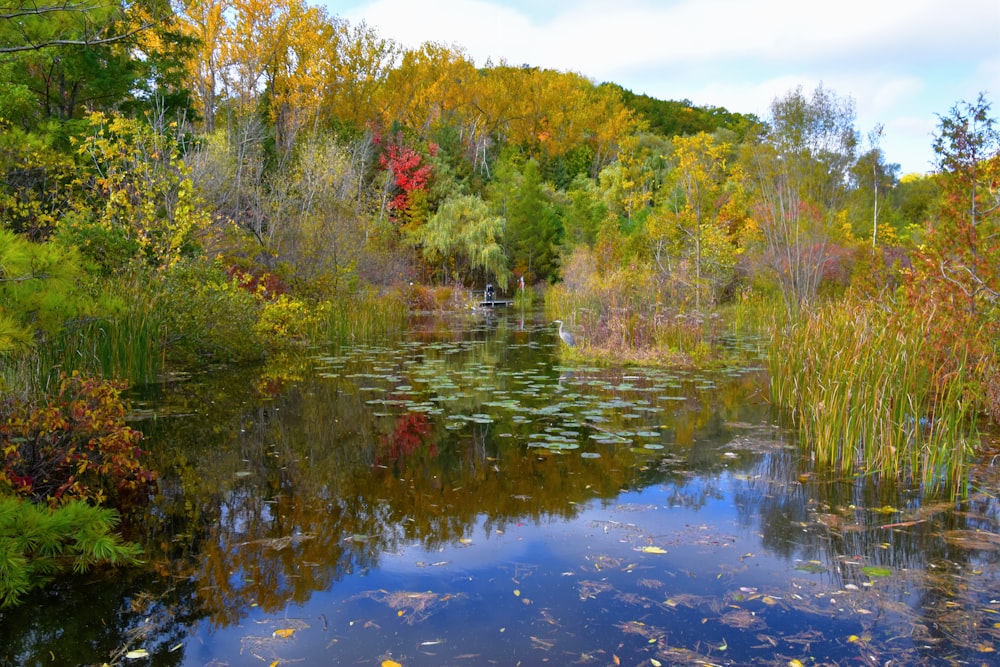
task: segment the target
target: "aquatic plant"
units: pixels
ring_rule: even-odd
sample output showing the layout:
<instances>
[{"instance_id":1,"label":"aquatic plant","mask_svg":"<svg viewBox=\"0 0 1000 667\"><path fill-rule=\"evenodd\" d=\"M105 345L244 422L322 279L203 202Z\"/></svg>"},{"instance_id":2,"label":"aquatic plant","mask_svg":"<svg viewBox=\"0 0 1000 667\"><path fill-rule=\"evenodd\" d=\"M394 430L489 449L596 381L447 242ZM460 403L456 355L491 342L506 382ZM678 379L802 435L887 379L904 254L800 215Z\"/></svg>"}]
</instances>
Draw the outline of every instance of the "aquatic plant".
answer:
<instances>
[{"instance_id":1,"label":"aquatic plant","mask_svg":"<svg viewBox=\"0 0 1000 667\"><path fill-rule=\"evenodd\" d=\"M373 292L363 292L358 294L339 298L329 305L326 335L329 340L340 343L369 341L404 329L409 310L407 306L408 299L406 294L394 294L380 295Z\"/></svg>"},{"instance_id":2,"label":"aquatic plant","mask_svg":"<svg viewBox=\"0 0 1000 667\"><path fill-rule=\"evenodd\" d=\"M802 442L817 462L848 473L863 471L890 476L933 487L948 483L956 494L964 489L971 442L975 439L974 422L981 403L972 389L974 373L959 349L953 371L938 377L923 350L929 337L926 323L868 302L841 301L823 306L775 330L769 352L772 397L778 404L791 408Z\"/></svg>"}]
</instances>

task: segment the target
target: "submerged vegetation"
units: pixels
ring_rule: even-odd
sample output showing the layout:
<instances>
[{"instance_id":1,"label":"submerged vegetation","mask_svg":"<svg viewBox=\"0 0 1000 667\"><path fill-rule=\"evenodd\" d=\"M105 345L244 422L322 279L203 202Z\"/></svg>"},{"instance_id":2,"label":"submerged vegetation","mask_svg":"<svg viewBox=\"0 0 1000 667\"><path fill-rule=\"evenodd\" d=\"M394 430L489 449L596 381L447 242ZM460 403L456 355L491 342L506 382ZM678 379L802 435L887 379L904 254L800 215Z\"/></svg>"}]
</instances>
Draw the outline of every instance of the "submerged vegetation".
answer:
<instances>
[{"instance_id":1,"label":"submerged vegetation","mask_svg":"<svg viewBox=\"0 0 1000 667\"><path fill-rule=\"evenodd\" d=\"M218 365L261 365L256 387L284 387L314 344L367 342L401 331L412 313L447 310L479 312L476 298L488 283L521 310L536 302L573 332L578 344L566 355L608 363L695 367L720 366L756 352L730 345L733 331L753 331L770 340L771 399L792 412L802 445L822 464L844 473L880 475L963 492L981 418L1000 419L1000 251L999 138L985 95L942 114L934 146L940 161L934 174L900 176L872 130L863 146L851 100L822 87L792 90L774 101L767 118L640 95L572 73L498 62L477 66L463 49L429 42L411 50L299 0L259 3L235 0L225 7L203 2L153 7L146 2L39 9L24 3L0 28L0 241L0 378L5 495L20 493L31 443L19 415L61 416L69 377L81 387L138 387ZM52 461L78 453L77 434L50 445ZM112 496L94 491L86 498L99 506ZM118 393L100 399L124 412Z\"/></svg>"}]
</instances>

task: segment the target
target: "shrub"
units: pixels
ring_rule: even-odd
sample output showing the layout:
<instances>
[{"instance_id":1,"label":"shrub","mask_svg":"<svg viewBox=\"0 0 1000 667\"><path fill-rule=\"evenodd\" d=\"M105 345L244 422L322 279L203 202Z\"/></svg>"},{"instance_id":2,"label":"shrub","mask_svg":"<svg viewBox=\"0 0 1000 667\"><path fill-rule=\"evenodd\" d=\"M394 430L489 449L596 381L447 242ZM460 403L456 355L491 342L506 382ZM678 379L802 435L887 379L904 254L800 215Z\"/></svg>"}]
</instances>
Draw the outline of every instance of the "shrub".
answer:
<instances>
[{"instance_id":1,"label":"shrub","mask_svg":"<svg viewBox=\"0 0 1000 667\"><path fill-rule=\"evenodd\" d=\"M259 360L264 356L263 342L253 335L259 317L260 303L256 296L244 289L219 266L210 262L193 260L177 264L168 271L156 299L157 314L166 336L167 354L171 360L185 364L199 363L207 357L220 362L235 362Z\"/></svg>"},{"instance_id":2,"label":"shrub","mask_svg":"<svg viewBox=\"0 0 1000 667\"><path fill-rule=\"evenodd\" d=\"M142 434L124 424L125 409L120 397L121 384L74 374L61 378L56 392L44 406L0 405L0 441L2 460L0 484L16 495L55 506L75 499L125 508L142 501L157 475L140 464L141 450L138 446Z\"/></svg>"}]
</instances>

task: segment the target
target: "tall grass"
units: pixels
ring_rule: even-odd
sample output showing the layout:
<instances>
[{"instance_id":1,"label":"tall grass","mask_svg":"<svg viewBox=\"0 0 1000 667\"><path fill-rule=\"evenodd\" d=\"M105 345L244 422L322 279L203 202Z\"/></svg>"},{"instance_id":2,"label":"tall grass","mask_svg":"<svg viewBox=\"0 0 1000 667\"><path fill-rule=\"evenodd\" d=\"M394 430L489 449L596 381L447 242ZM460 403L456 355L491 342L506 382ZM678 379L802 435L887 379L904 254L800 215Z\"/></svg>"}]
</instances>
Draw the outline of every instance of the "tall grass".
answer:
<instances>
[{"instance_id":1,"label":"tall grass","mask_svg":"<svg viewBox=\"0 0 1000 667\"><path fill-rule=\"evenodd\" d=\"M563 320L582 345L585 356L614 361L702 367L743 363L742 352L725 341L726 320L715 309L693 310L682 304L667 303L662 285L654 273L637 270L604 273L599 280L589 280L572 290L564 284L551 287L545 293L545 317ZM759 331L748 324L745 333Z\"/></svg>"},{"instance_id":2,"label":"tall grass","mask_svg":"<svg viewBox=\"0 0 1000 667\"><path fill-rule=\"evenodd\" d=\"M78 371L85 375L123 379L134 385L152 382L163 372L164 353L160 319L153 305L154 299L149 290L129 279L102 283L99 297L95 297L94 315L67 320L58 330L40 338L34 346L8 355L0 363L0 387L26 400L30 397L43 395L61 374Z\"/></svg>"},{"instance_id":3,"label":"tall grass","mask_svg":"<svg viewBox=\"0 0 1000 667\"><path fill-rule=\"evenodd\" d=\"M955 494L964 491L974 420L981 407L974 387L974 370L960 353L953 370L941 375L932 366L925 322L908 321L873 304L840 302L826 305L799 320L776 328L769 349L772 395L778 403L792 409L801 438L818 463L846 472L862 471L885 475L930 487L949 485Z\"/></svg>"},{"instance_id":4,"label":"tall grass","mask_svg":"<svg viewBox=\"0 0 1000 667\"><path fill-rule=\"evenodd\" d=\"M333 342L341 344L365 342L390 336L404 330L409 310L404 295L396 294L381 295L369 292L338 299L331 303L326 336Z\"/></svg>"},{"instance_id":5,"label":"tall grass","mask_svg":"<svg viewBox=\"0 0 1000 667\"><path fill-rule=\"evenodd\" d=\"M163 372L164 356L159 324L154 313L131 307L130 312L111 317L94 318L68 324L52 343L38 350L39 361L42 367L68 372L77 370L85 374L126 380L132 386L151 383Z\"/></svg>"}]
</instances>

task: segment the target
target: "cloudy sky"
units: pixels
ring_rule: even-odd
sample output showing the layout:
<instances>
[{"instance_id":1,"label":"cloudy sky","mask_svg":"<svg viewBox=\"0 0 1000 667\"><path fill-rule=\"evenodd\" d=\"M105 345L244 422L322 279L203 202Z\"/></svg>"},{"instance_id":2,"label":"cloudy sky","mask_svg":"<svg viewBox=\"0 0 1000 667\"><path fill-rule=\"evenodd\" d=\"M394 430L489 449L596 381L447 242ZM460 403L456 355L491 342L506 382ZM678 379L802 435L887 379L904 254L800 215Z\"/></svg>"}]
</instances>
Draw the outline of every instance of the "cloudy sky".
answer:
<instances>
[{"instance_id":1,"label":"cloudy sky","mask_svg":"<svg viewBox=\"0 0 1000 667\"><path fill-rule=\"evenodd\" d=\"M771 101L800 85L808 92L820 83L840 96L854 98L857 111L856 127L864 138L878 124L885 126L881 144L889 161L901 164L903 174L933 170L932 137L939 119L959 101L973 101L983 91L995 102L992 116L1000 116L1000 0L842 0L822 3L799 0L481 0L325 0L330 12L355 24L363 21L383 35L411 48L430 40L463 48L479 66L489 59L577 72L597 82L613 81L636 93L767 116Z\"/></svg>"}]
</instances>

